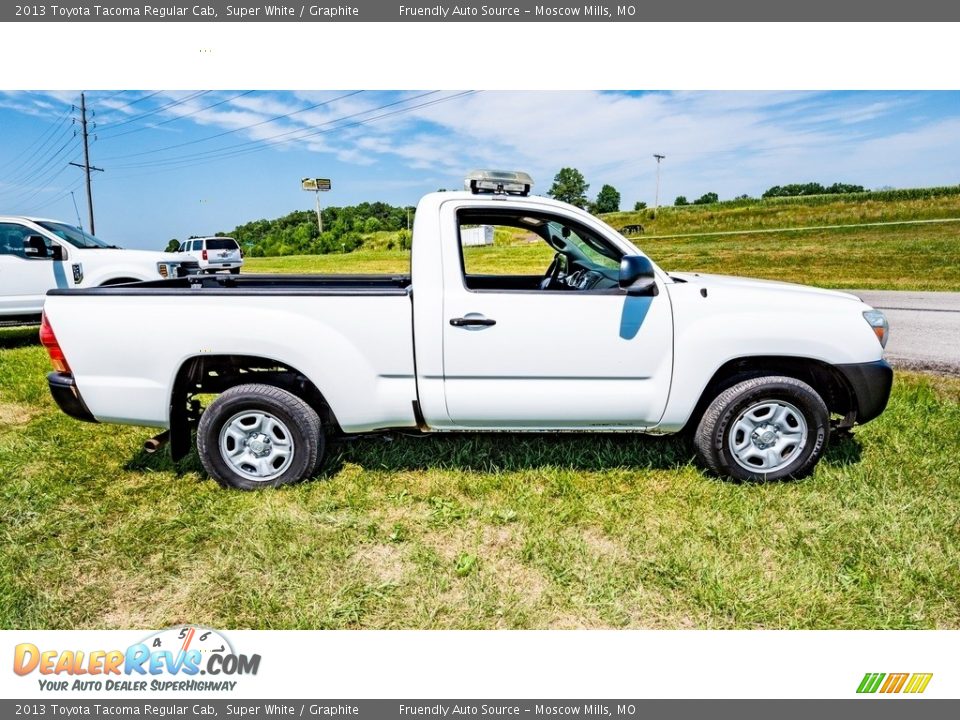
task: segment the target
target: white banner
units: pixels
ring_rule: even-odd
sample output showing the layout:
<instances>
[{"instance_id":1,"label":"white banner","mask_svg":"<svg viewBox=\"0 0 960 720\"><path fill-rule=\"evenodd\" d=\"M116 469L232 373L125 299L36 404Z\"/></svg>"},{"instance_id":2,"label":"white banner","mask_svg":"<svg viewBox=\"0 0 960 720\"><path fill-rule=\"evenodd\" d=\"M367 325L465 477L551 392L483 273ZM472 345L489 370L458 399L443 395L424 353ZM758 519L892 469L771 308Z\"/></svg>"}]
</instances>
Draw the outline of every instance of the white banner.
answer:
<instances>
[{"instance_id":1,"label":"white banner","mask_svg":"<svg viewBox=\"0 0 960 720\"><path fill-rule=\"evenodd\" d=\"M395 698L772 698L960 698L956 631L221 631L184 627L156 633L139 631L6 631L0 634L4 699L71 699L160 697L366 699ZM866 675L882 675L872 692Z\"/></svg>"}]
</instances>

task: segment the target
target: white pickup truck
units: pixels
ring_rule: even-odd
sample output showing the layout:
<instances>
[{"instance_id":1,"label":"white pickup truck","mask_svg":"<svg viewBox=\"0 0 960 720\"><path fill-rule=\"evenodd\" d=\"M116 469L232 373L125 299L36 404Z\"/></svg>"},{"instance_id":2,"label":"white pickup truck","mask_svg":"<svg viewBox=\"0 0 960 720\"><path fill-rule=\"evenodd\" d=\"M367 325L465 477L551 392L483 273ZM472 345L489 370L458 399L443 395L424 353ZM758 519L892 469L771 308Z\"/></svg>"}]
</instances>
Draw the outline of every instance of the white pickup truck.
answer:
<instances>
[{"instance_id":1,"label":"white pickup truck","mask_svg":"<svg viewBox=\"0 0 960 720\"><path fill-rule=\"evenodd\" d=\"M869 421L885 410L893 374L882 355L889 328L883 315L849 294L783 283L663 271L612 227L578 208L531 194L527 174L483 171L468 177L469 192L436 192L421 199L415 217L410 276L208 276L148 282L126 287L51 291L40 335L57 369L48 376L52 394L64 412L83 420L169 428L156 441L169 439L175 460L190 452L193 428L202 465L221 483L246 490L306 479L318 469L328 436L398 430L429 432L486 431L636 431L661 435L691 429L697 456L708 469L741 480L796 478L808 473L823 455L831 430ZM495 241L491 246L462 247L461 236L475 226L493 226ZM219 395L201 411L198 395Z\"/></svg>"},{"instance_id":2,"label":"white pickup truck","mask_svg":"<svg viewBox=\"0 0 960 720\"><path fill-rule=\"evenodd\" d=\"M199 264L189 256L159 252L121 249L107 243L74 226L57 220L20 216L0 216L0 324L18 324L39 319L47 290L55 288L83 288L153 280L198 272Z\"/></svg>"}]
</instances>

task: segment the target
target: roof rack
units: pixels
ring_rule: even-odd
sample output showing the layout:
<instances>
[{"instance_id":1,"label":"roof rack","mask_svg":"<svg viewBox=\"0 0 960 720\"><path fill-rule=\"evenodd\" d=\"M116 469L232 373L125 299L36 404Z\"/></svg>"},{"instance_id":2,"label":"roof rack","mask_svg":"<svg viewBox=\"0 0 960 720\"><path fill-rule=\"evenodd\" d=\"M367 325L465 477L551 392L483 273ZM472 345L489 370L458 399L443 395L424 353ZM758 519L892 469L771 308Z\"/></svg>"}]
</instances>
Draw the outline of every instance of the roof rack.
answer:
<instances>
[{"instance_id":1,"label":"roof rack","mask_svg":"<svg viewBox=\"0 0 960 720\"><path fill-rule=\"evenodd\" d=\"M528 196L534 183L530 175L520 171L474 170L467 174L464 183L464 188L475 194L498 194Z\"/></svg>"}]
</instances>

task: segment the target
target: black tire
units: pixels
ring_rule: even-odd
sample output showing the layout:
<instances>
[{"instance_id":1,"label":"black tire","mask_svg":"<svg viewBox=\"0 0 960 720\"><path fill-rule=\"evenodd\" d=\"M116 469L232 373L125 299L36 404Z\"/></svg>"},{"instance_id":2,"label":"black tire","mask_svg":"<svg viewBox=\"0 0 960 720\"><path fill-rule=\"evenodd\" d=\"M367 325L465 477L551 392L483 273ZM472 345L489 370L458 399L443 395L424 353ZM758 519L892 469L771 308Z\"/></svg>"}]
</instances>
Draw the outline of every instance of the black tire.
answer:
<instances>
[{"instance_id":1,"label":"black tire","mask_svg":"<svg viewBox=\"0 0 960 720\"><path fill-rule=\"evenodd\" d=\"M261 384L245 384L231 388L219 395L202 414L197 431L197 450L202 463L207 472L222 485L245 490L273 487L298 482L311 476L320 463L325 450L325 440L321 422L315 410L300 398L278 387ZM279 439L288 437L293 447L277 469L283 471L275 476L264 475L262 479L249 476L256 473L256 467L249 463L246 473L234 462L225 457L221 445L221 434L226 424L246 413L261 413L278 421ZM235 441L225 439L228 444Z\"/></svg>"},{"instance_id":2,"label":"black tire","mask_svg":"<svg viewBox=\"0 0 960 720\"><path fill-rule=\"evenodd\" d=\"M783 376L766 376L746 379L721 392L710 404L698 424L693 440L698 458L703 465L717 474L744 481L764 481L802 478L810 473L822 456L829 441L829 411L820 395L808 384L794 378ZM801 425L797 424L797 437L804 438L795 444L785 441L782 458L790 462L771 471L762 468L752 469L740 463L751 464L745 460L739 460L731 447L731 433L746 443L754 441L731 425L746 411L759 407L763 413L763 403L780 401L791 407L787 421L797 422L795 411L801 415L806 427L806 433L800 431ZM765 462L758 457L750 457L760 465ZM756 450L756 456L762 455L763 451Z\"/></svg>"},{"instance_id":3,"label":"black tire","mask_svg":"<svg viewBox=\"0 0 960 720\"><path fill-rule=\"evenodd\" d=\"M240 270L241 271L239 267L235 268L230 268L229 270L230 274L236 275L240 274Z\"/></svg>"}]
</instances>

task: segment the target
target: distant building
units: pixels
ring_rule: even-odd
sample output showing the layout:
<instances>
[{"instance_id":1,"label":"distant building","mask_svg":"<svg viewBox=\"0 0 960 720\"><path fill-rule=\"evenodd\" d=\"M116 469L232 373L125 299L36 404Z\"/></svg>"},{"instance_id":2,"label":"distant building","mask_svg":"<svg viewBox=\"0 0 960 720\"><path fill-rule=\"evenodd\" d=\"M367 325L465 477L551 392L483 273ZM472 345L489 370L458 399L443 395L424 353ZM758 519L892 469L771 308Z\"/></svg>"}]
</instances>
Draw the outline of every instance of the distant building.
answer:
<instances>
[{"instance_id":1,"label":"distant building","mask_svg":"<svg viewBox=\"0 0 960 720\"><path fill-rule=\"evenodd\" d=\"M480 226L464 227L461 228L461 242L463 246L484 246L493 245L494 239L494 228L490 225L478 225Z\"/></svg>"}]
</instances>

